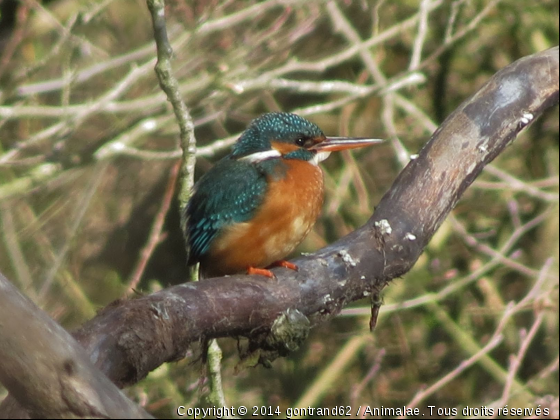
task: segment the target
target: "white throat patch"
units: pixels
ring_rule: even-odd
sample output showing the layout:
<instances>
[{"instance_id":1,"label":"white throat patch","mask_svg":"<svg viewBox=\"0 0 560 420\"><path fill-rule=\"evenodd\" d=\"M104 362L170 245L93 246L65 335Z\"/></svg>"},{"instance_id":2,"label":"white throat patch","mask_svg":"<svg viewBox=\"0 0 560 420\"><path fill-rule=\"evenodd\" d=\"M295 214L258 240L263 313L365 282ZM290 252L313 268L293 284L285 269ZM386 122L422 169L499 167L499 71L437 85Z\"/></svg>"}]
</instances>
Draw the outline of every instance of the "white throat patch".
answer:
<instances>
[{"instance_id":1,"label":"white throat patch","mask_svg":"<svg viewBox=\"0 0 560 420\"><path fill-rule=\"evenodd\" d=\"M322 152L317 152L313 158L310 161L313 165L318 166L318 164L327 158L328 158L331 152L327 151L320 151Z\"/></svg>"}]
</instances>

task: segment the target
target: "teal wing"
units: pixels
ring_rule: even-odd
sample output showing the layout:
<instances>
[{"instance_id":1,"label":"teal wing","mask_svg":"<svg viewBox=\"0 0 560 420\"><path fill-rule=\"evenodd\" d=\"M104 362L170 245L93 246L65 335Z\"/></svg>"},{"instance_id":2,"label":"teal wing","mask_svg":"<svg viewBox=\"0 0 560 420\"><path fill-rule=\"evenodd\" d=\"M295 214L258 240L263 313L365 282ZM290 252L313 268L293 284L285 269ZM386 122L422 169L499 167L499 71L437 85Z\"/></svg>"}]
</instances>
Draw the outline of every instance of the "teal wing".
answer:
<instances>
[{"instance_id":1,"label":"teal wing","mask_svg":"<svg viewBox=\"0 0 560 420\"><path fill-rule=\"evenodd\" d=\"M245 222L251 219L263 201L267 188L266 176L252 164L227 157L220 161L196 183L194 190L186 209L186 226L190 251L189 258L189 264L193 264L199 261L209 250L212 243L220 233L222 229L233 224Z\"/></svg>"}]
</instances>

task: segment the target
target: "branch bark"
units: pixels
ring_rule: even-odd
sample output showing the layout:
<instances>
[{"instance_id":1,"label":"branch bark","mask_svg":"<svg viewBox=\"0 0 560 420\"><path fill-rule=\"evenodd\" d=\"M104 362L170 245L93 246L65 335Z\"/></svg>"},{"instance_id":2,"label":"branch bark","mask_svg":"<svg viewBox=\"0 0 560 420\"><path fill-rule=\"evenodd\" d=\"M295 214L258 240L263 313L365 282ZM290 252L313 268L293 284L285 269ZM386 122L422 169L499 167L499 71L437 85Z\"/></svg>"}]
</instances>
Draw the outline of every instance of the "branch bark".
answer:
<instances>
[{"instance_id":1,"label":"branch bark","mask_svg":"<svg viewBox=\"0 0 560 420\"><path fill-rule=\"evenodd\" d=\"M558 103L559 81L558 47L519 60L497 73L476 93L447 118L418 156L404 169L381 201L367 224L333 244L310 256L296 259L300 272L280 268L273 270L279 281L264 281L261 277L241 275L203 280L199 283L187 283L134 300L116 303L102 311L76 333L77 340L92 354L96 354L95 363L121 387L141 379L162 363L182 358L188 345L203 337L212 338L242 335L261 343L262 333L268 333L281 314L296 311L308 318L312 326L330 319L349 303L384 287L390 280L407 272L413 265L426 245L465 190L488 163L494 159L515 137L518 133L546 109Z\"/></svg>"},{"instance_id":2,"label":"branch bark","mask_svg":"<svg viewBox=\"0 0 560 420\"><path fill-rule=\"evenodd\" d=\"M361 228L312 255L294 260L301 270L295 272L281 268L273 270L279 281L266 281L261 277L240 275L179 285L139 299L117 302L107 307L74 334L90 355L95 365L120 387L135 383L161 364L182 358L190 344L201 339L241 335L249 338L251 351L262 349L282 354L287 353L305 334L305 329L335 317L346 304L383 289L390 280L410 270L433 235L464 192L486 165L490 162L528 125L548 108L557 104L559 96L559 69L558 46L546 51L520 59L497 73L476 93L447 118L416 158L409 163L383 198L369 221ZM292 327L286 337L282 325L300 326L297 334Z\"/></svg>"},{"instance_id":3,"label":"branch bark","mask_svg":"<svg viewBox=\"0 0 560 420\"><path fill-rule=\"evenodd\" d=\"M94 366L82 347L59 325L17 290L4 276L0 273L0 381L20 405L28 410L31 417L50 418L151 418L147 413L132 402L104 375ZM18 412L3 411L9 407L3 403L0 417L5 418Z\"/></svg>"}]
</instances>

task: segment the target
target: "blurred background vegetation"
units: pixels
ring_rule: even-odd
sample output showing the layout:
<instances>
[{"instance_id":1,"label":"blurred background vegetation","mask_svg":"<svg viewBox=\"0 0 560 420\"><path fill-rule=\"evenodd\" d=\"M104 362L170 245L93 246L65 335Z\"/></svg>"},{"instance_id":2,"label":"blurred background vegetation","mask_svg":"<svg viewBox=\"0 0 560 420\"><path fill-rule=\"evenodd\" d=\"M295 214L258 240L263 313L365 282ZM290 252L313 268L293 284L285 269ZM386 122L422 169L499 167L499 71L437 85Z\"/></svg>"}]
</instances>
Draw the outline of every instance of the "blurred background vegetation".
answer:
<instances>
[{"instance_id":1,"label":"blurred background vegetation","mask_svg":"<svg viewBox=\"0 0 560 420\"><path fill-rule=\"evenodd\" d=\"M179 159L178 127L153 71L155 53L150 17L144 0L70 1L2 0L0 8L0 270L62 325L74 329L116 298L122 297L131 285L144 294L184 281L187 275L173 171ZM443 119L499 69L524 56L558 44L558 1L545 0L531 4L512 0L293 1L168 0L168 28L176 55L174 67L184 97L195 120L199 153L197 177L222 156L250 120L265 111L292 111L312 119L328 134L390 138L386 145L333 157L324 164L327 193L321 220L297 252L312 252L362 225L412 154L417 153ZM304 347L287 358L274 361L271 371L261 367L239 369L235 339L219 340L225 352L223 374L228 405L302 407L360 406L416 406L429 415L428 407L549 407L558 414L558 250L559 246L558 205L558 107L531 125L471 186L410 273L386 287L377 329L369 334L369 301L358 302L331 322L313 330ZM127 393L157 416L174 416L177 405L200 406L200 363L191 357L161 367Z\"/></svg>"}]
</instances>

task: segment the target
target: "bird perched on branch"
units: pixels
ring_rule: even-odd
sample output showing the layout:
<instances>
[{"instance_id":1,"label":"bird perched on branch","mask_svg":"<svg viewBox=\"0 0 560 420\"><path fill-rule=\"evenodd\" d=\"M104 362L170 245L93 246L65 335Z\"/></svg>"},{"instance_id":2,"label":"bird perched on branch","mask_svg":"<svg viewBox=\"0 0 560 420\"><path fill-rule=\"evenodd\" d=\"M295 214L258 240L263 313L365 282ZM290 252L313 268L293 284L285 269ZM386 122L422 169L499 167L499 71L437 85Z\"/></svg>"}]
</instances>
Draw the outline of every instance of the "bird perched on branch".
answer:
<instances>
[{"instance_id":1,"label":"bird perched on branch","mask_svg":"<svg viewBox=\"0 0 560 420\"><path fill-rule=\"evenodd\" d=\"M201 274L206 277L238 273L247 270L247 273L275 277L266 267L278 265L297 270L295 265L283 260L308 235L320 212L324 195L323 174L318 164L329 156L330 152L367 146L382 141L377 139L326 137L317 125L297 115L288 113L267 113L252 121L236 142L231 153L221 160L196 183L183 217L189 248L189 265L200 262Z\"/></svg>"}]
</instances>

